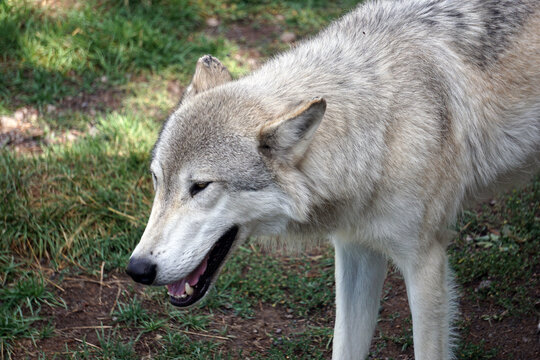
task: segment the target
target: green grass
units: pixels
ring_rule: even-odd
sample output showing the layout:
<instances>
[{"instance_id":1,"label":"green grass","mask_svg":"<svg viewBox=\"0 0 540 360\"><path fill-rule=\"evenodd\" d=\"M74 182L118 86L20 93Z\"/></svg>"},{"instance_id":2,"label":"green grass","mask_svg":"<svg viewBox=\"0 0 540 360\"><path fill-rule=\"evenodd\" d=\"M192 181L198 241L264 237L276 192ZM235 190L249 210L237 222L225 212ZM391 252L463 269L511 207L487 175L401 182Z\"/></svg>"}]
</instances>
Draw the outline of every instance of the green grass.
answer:
<instances>
[{"instance_id":1,"label":"green grass","mask_svg":"<svg viewBox=\"0 0 540 360\"><path fill-rule=\"evenodd\" d=\"M20 263L10 254L5 251L0 251L0 349L9 354L13 347L12 343L14 339L28 338L34 342L38 339L47 337L52 335L49 322L43 323L44 318L40 314L43 305L52 306L63 306L62 300L55 297L53 293L46 287L43 277L39 272L30 270L27 264ZM41 326L34 326L36 321L42 321Z\"/></svg>"},{"instance_id":2,"label":"green grass","mask_svg":"<svg viewBox=\"0 0 540 360\"><path fill-rule=\"evenodd\" d=\"M99 275L102 262L106 275L125 267L128 256L142 234L153 196L148 166L150 152L163 118L177 102L166 90L172 81L186 86L197 58L208 52L221 58L237 77L248 69L233 56L246 44L225 39L228 24L236 23L257 31L270 25L303 36L313 33L354 5L357 1L240 1L164 0L59 2L59 6L43 7L36 2L8 0L0 4L0 115L10 115L21 106L34 107L42 112L37 124L50 138L74 129L84 133L74 141L44 146L40 155L19 154L10 149L0 149L0 352L7 358L28 339L34 345L44 338L57 336L53 320L43 315L45 309L65 308L62 295L51 283L61 283L66 276ZM334 300L332 249L326 250L322 258L272 256L253 245L242 246L228 264L205 303L191 311L178 311L168 304L164 288L124 289L109 320L111 328L98 329L92 342L83 337L77 344L66 344L63 355L42 353L39 358L136 359L135 348L147 343L155 359L233 359L245 356L258 359L280 358L320 359L328 356L333 334L328 316ZM480 211L464 213L457 226L461 233L450 250L452 263L466 298L498 305L497 313L486 313L486 321L535 313L532 297L539 284L533 275L538 266L540 183L537 179L525 190L513 193ZM226 325L215 323L216 316L233 316L244 321L252 321L263 306L310 322L300 330L284 334L270 333L271 345L264 354L225 347L231 333ZM105 102L94 115L82 107L63 109L63 104L84 95L97 96L110 90L118 94L120 106L113 109ZM496 350L485 351L483 343L463 340L458 352L463 359L494 359ZM384 341L410 351L411 335L406 331L383 336L380 354L384 354ZM262 35L257 45L264 56L288 46ZM208 17L217 17L222 22L215 31L207 31L205 22ZM46 113L47 104L55 104L61 111ZM218 337L209 341L188 332ZM475 291L484 279L487 285Z\"/></svg>"},{"instance_id":3,"label":"green grass","mask_svg":"<svg viewBox=\"0 0 540 360\"><path fill-rule=\"evenodd\" d=\"M248 318L253 315L253 299L258 299L273 306L287 306L298 316L306 316L323 311L333 304L334 299L333 290L333 265L332 252L328 251L327 258L315 261L310 261L302 257L297 259L283 260L255 250L249 247L243 246L238 250L236 255L228 263L228 271L221 275L216 286L217 290L214 296L208 300L206 306L211 309L219 309L230 307L237 314ZM244 276L246 272L250 273L254 272L257 276ZM247 302L243 299L252 299ZM302 287L297 286L302 283Z\"/></svg>"},{"instance_id":4,"label":"green grass","mask_svg":"<svg viewBox=\"0 0 540 360\"><path fill-rule=\"evenodd\" d=\"M536 180L523 190L513 192L493 205L485 205L482 211L477 212L465 211L458 224L463 231L451 247L452 263L460 283L464 286L474 284L477 291L466 294L474 300L483 299L491 299L510 314L529 314L535 312L535 304L529 300L539 285L533 274L540 261L539 256L540 223L539 219L540 199L540 180ZM516 288L516 283L522 283ZM482 280L484 285L479 287Z\"/></svg>"},{"instance_id":5,"label":"green grass","mask_svg":"<svg viewBox=\"0 0 540 360\"><path fill-rule=\"evenodd\" d=\"M324 351L328 352L331 348L331 342L333 334L332 328L324 327L316 327L312 326L303 332L297 333L290 337L275 336L273 346L265 357L267 359L274 359L276 360L285 358L294 359L300 358L307 359L325 359L329 355Z\"/></svg>"},{"instance_id":6,"label":"green grass","mask_svg":"<svg viewBox=\"0 0 540 360\"><path fill-rule=\"evenodd\" d=\"M151 0L145 1L102 1L94 0L77 2L77 6L57 6L52 9L42 8L31 2L10 0L0 3L0 50L2 65L0 69L0 103L7 107L28 104L44 105L57 102L68 95L75 95L82 91L92 92L127 83L132 76L140 74L160 73L186 80L194 62L201 54L209 53L225 59L235 48L220 36L208 36L201 31L206 17L217 16L225 22L253 19L264 22L280 13L284 13L287 21L287 26L293 27L302 35L318 29L336 15L353 6L355 1L343 1L331 6L322 1L287 1L283 2L269 1L258 2L230 1ZM100 81L104 76L108 79L106 85ZM234 64L226 61L234 69Z\"/></svg>"},{"instance_id":7,"label":"green grass","mask_svg":"<svg viewBox=\"0 0 540 360\"><path fill-rule=\"evenodd\" d=\"M121 115L117 113L111 113L98 121L98 135L85 137L70 145L49 147L41 157L19 157L8 151L0 152L0 166L6 170L0 180L0 185L4 190L1 195L0 214L0 226L3 230L3 240L0 249L13 251L22 256L31 256L50 261L53 267L62 267L66 264L75 264L83 269L92 269L95 264L106 261L107 269L123 265L126 255L135 244L144 227L143 217L136 215L148 212L152 186L147 178L147 162L149 149L156 136L157 125L150 120L134 115Z\"/></svg>"},{"instance_id":8,"label":"green grass","mask_svg":"<svg viewBox=\"0 0 540 360\"><path fill-rule=\"evenodd\" d=\"M108 78L107 86L125 83L131 72L152 71L171 71L181 73L186 64L194 61L199 54L208 52L224 55L223 39L212 39L193 32L202 21L198 8L186 0L145 2L97 1L78 2L79 6L58 7L53 11L48 11L26 2L6 1L0 7L0 21L4 40L0 44L4 60L0 79L3 101L9 102L9 94L17 94L21 102L41 104L54 102L67 95L72 95L82 91L91 91L103 86L96 81L104 76Z\"/></svg>"}]
</instances>

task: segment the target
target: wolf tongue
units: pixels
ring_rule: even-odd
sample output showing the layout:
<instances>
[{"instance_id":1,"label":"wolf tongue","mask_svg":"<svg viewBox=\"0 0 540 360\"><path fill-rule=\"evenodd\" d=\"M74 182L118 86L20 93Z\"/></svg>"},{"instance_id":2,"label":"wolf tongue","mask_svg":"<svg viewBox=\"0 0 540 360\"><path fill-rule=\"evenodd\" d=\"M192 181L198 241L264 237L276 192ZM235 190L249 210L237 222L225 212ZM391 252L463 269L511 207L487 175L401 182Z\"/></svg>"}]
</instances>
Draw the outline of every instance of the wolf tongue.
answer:
<instances>
[{"instance_id":1,"label":"wolf tongue","mask_svg":"<svg viewBox=\"0 0 540 360\"><path fill-rule=\"evenodd\" d=\"M207 256L196 269L190 274L186 277L186 281L188 282L190 286L192 286L196 285L199 280L200 276L204 273L207 267L208 260Z\"/></svg>"},{"instance_id":2,"label":"wolf tongue","mask_svg":"<svg viewBox=\"0 0 540 360\"><path fill-rule=\"evenodd\" d=\"M166 285L169 294L173 296L181 296L185 291L185 286L186 280L182 279L174 283Z\"/></svg>"},{"instance_id":3,"label":"wolf tongue","mask_svg":"<svg viewBox=\"0 0 540 360\"><path fill-rule=\"evenodd\" d=\"M169 294L173 296L179 297L186 293L186 282L191 286L195 286L198 282L201 276L207 268L208 258L206 257L196 269L186 277L174 283L166 285Z\"/></svg>"}]
</instances>

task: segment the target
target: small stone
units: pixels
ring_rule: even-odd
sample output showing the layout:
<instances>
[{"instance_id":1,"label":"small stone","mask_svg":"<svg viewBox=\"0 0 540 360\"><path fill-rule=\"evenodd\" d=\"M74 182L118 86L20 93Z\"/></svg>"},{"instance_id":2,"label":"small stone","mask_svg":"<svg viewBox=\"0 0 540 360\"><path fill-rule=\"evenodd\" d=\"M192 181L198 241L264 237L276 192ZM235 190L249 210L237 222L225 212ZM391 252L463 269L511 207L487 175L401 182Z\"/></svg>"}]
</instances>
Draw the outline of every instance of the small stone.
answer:
<instances>
[{"instance_id":1,"label":"small stone","mask_svg":"<svg viewBox=\"0 0 540 360\"><path fill-rule=\"evenodd\" d=\"M49 114L54 113L52 112L56 111L56 107L54 105L50 104L49 103L46 107L46 112Z\"/></svg>"},{"instance_id":2,"label":"small stone","mask_svg":"<svg viewBox=\"0 0 540 360\"><path fill-rule=\"evenodd\" d=\"M77 136L71 132L68 132L66 136L66 139L70 142L72 142L77 139Z\"/></svg>"},{"instance_id":3,"label":"small stone","mask_svg":"<svg viewBox=\"0 0 540 360\"><path fill-rule=\"evenodd\" d=\"M27 112L25 108L21 108L21 109L16 110L13 116L17 121L23 121L24 117L25 117L25 113Z\"/></svg>"},{"instance_id":4,"label":"small stone","mask_svg":"<svg viewBox=\"0 0 540 360\"><path fill-rule=\"evenodd\" d=\"M36 121L38 117L38 112L37 110L33 108L29 108L28 111L27 115L27 119L32 122Z\"/></svg>"},{"instance_id":5,"label":"small stone","mask_svg":"<svg viewBox=\"0 0 540 360\"><path fill-rule=\"evenodd\" d=\"M280 328L279 328L275 330L276 335L277 334L281 334L282 333L282 329Z\"/></svg>"},{"instance_id":6,"label":"small stone","mask_svg":"<svg viewBox=\"0 0 540 360\"><path fill-rule=\"evenodd\" d=\"M211 17L206 20L206 24L210 27L215 27L219 26L220 23L218 19L214 17Z\"/></svg>"},{"instance_id":7,"label":"small stone","mask_svg":"<svg viewBox=\"0 0 540 360\"><path fill-rule=\"evenodd\" d=\"M92 126L89 126L88 130L88 134L91 136L93 136L97 135L98 132L96 127L94 125L90 125Z\"/></svg>"},{"instance_id":8,"label":"small stone","mask_svg":"<svg viewBox=\"0 0 540 360\"><path fill-rule=\"evenodd\" d=\"M283 42L287 43L291 43L295 41L296 40L296 36L294 33L290 32L285 32L280 36L280 40Z\"/></svg>"},{"instance_id":9,"label":"small stone","mask_svg":"<svg viewBox=\"0 0 540 360\"><path fill-rule=\"evenodd\" d=\"M253 329L253 333L256 334L258 333L258 330L257 329Z\"/></svg>"},{"instance_id":10,"label":"small stone","mask_svg":"<svg viewBox=\"0 0 540 360\"><path fill-rule=\"evenodd\" d=\"M0 127L3 129L10 129L17 128L18 126L18 122L15 118L7 116L1 116L0 119Z\"/></svg>"},{"instance_id":11,"label":"small stone","mask_svg":"<svg viewBox=\"0 0 540 360\"><path fill-rule=\"evenodd\" d=\"M476 291L477 291L490 287L493 281L489 280L482 280L478 286L475 290Z\"/></svg>"}]
</instances>

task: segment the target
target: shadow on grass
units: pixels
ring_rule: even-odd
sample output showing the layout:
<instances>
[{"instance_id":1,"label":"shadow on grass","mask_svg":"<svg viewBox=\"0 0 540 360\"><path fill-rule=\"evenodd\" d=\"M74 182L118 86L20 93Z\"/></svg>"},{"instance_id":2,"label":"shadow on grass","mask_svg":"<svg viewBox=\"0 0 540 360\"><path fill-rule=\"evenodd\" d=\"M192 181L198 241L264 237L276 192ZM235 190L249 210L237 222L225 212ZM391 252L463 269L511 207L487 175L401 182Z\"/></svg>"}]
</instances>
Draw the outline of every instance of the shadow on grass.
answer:
<instances>
[{"instance_id":1,"label":"shadow on grass","mask_svg":"<svg viewBox=\"0 0 540 360\"><path fill-rule=\"evenodd\" d=\"M109 80L108 84L113 86L125 83L131 75L147 71L154 72L170 71L185 75L187 67L190 71L195 60L203 53L226 54L224 40L212 39L197 31L201 26L200 10L195 2L184 0L128 2L90 0L57 6L41 7L35 3L15 2L1 3L0 8L0 31L2 35L0 42L0 100L9 110L21 104L41 105L56 102L64 96L95 91L101 85L95 80L105 75Z\"/></svg>"}]
</instances>

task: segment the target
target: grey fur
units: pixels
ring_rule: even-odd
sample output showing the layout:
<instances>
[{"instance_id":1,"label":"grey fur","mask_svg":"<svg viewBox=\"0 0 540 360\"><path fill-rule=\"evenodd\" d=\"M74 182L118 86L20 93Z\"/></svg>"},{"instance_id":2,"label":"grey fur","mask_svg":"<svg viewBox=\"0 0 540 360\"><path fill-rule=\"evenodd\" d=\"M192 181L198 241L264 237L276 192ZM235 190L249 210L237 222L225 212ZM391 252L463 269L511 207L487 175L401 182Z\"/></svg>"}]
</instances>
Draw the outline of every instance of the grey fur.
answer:
<instances>
[{"instance_id":1,"label":"grey fur","mask_svg":"<svg viewBox=\"0 0 540 360\"><path fill-rule=\"evenodd\" d=\"M168 284L183 278L195 269L224 230L239 225L238 243L249 236L277 239L295 244L313 243L318 238L330 238L336 247L337 312L333 355L336 360L366 357L376 321L376 313L387 259L393 261L404 274L413 318L416 359L448 359L452 357L453 288L445 250L449 240L447 229L462 207L496 188L514 186L538 172L540 159L540 2L532 0L445 0L435 1L415 0L368 2L322 31L319 35L278 56L253 73L236 81L229 81L217 59L205 57L199 61L194 79L183 101L164 126L153 152L152 168L159 182L149 225L132 256L148 258L159 265L155 284ZM199 181L213 182L198 196L189 196L189 186Z\"/></svg>"}]
</instances>

